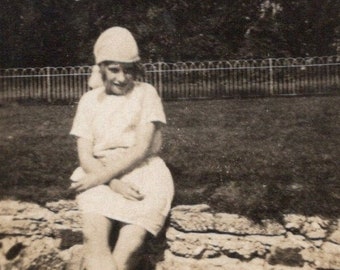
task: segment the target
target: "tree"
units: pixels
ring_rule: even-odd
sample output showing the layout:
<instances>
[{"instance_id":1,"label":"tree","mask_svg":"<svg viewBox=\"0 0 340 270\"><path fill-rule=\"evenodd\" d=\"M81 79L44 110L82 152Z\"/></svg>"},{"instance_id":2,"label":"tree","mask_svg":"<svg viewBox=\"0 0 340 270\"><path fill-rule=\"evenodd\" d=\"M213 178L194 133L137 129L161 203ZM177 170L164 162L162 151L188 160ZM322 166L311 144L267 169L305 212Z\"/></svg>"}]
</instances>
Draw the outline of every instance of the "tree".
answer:
<instances>
[{"instance_id":1,"label":"tree","mask_svg":"<svg viewBox=\"0 0 340 270\"><path fill-rule=\"evenodd\" d=\"M10 67L17 63L21 61L21 55L23 50L22 43L22 21L20 16L21 12L21 9L26 2L23 0L4 0L2 7L0 10L0 25L1 29L0 34L0 57L2 66Z\"/></svg>"},{"instance_id":2,"label":"tree","mask_svg":"<svg viewBox=\"0 0 340 270\"><path fill-rule=\"evenodd\" d=\"M336 0L176 0L157 1L153 0L96 0L3 0L3 5L0 11L0 67L53 66L93 64L93 46L96 39L102 31L109 27L118 25L130 29L139 43L142 59L155 61L161 59L166 61L207 60L215 60L250 57L256 58L271 57L327 55L336 54L335 40L340 38L340 1Z\"/></svg>"},{"instance_id":3,"label":"tree","mask_svg":"<svg viewBox=\"0 0 340 270\"><path fill-rule=\"evenodd\" d=\"M266 0L261 3L258 14L257 13L257 18L252 21L247 30L244 37L243 45L239 52L240 56L247 58L259 58L280 57L284 57L289 56L289 52L286 51L286 47L285 41L281 33L278 28L279 28L278 22L276 20L276 15L281 9L280 5L271 2L271 1Z\"/></svg>"},{"instance_id":4,"label":"tree","mask_svg":"<svg viewBox=\"0 0 340 270\"><path fill-rule=\"evenodd\" d=\"M166 49L161 55L166 59L176 58L182 60L216 60L225 59L236 55L240 47L249 23L255 15L260 1L241 0L232 0L224 1L208 0L204 1L166 0L160 7L158 19L163 19L159 23L165 27L158 32L154 32L156 37L161 37Z\"/></svg>"},{"instance_id":5,"label":"tree","mask_svg":"<svg viewBox=\"0 0 340 270\"><path fill-rule=\"evenodd\" d=\"M336 54L336 48L332 45L337 37L336 29L340 26L340 2L336 0L265 0L262 6L262 10L258 19L253 21L246 34L243 48L241 54L253 57L285 57L290 56L297 57L331 55Z\"/></svg>"},{"instance_id":6,"label":"tree","mask_svg":"<svg viewBox=\"0 0 340 270\"><path fill-rule=\"evenodd\" d=\"M290 47L290 51L293 56L305 56L330 55L335 54L335 50L330 46L336 37L335 30L340 24L340 2L336 0L301 0L299 1L288 1L290 2L281 1L282 12L278 18L278 20L281 24L280 30L283 34Z\"/></svg>"}]
</instances>

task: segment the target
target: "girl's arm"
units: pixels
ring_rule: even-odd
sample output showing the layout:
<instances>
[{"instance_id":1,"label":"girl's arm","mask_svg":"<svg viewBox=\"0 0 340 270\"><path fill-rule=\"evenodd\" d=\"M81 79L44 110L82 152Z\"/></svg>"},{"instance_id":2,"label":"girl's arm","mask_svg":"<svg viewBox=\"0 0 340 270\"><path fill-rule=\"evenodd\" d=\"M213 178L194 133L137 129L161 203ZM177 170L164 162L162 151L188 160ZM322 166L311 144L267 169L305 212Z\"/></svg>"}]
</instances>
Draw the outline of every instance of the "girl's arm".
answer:
<instances>
[{"instance_id":1,"label":"girl's arm","mask_svg":"<svg viewBox=\"0 0 340 270\"><path fill-rule=\"evenodd\" d=\"M150 150L154 137L156 130L156 123L151 122L141 124L137 127L136 138L136 144L126 150L124 158L117 160L113 163L106 167L102 167L99 171L95 169L93 174L91 171L83 180L75 183L71 186L77 191L83 191L89 188L106 183L107 183L114 178L117 178L133 169L137 166L144 160L148 157ZM93 160L89 154L89 149L86 147L84 147L84 154L82 157L83 161L82 162L90 168L97 168L97 163Z\"/></svg>"},{"instance_id":2,"label":"girl's arm","mask_svg":"<svg viewBox=\"0 0 340 270\"><path fill-rule=\"evenodd\" d=\"M87 174L89 173L93 173L100 172L104 167L100 161L93 156L93 143L89 140L81 137L77 139L77 148L79 161L82 168Z\"/></svg>"}]
</instances>

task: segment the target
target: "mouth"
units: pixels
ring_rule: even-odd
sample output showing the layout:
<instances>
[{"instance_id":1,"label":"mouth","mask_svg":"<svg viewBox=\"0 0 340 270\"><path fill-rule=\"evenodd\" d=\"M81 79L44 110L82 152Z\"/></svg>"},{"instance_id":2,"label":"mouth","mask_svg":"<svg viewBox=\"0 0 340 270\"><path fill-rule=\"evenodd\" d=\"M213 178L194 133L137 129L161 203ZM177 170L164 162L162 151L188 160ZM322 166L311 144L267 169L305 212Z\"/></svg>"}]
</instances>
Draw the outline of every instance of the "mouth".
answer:
<instances>
[{"instance_id":1,"label":"mouth","mask_svg":"<svg viewBox=\"0 0 340 270\"><path fill-rule=\"evenodd\" d=\"M117 95L123 95L127 93L131 88L130 83L128 82L121 82L111 81L107 81L106 85L106 89L105 91L110 94L113 93Z\"/></svg>"},{"instance_id":2,"label":"mouth","mask_svg":"<svg viewBox=\"0 0 340 270\"><path fill-rule=\"evenodd\" d=\"M124 88L129 84L124 82L122 83L112 82L111 85L119 88Z\"/></svg>"}]
</instances>

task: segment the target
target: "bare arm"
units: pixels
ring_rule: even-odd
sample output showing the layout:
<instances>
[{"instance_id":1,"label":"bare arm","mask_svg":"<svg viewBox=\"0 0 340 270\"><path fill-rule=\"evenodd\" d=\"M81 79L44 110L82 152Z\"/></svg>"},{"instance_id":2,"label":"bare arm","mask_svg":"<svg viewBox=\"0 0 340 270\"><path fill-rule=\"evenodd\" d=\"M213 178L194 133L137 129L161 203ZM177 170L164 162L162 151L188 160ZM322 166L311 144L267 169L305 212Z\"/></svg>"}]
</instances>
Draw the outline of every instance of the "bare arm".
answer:
<instances>
[{"instance_id":1,"label":"bare arm","mask_svg":"<svg viewBox=\"0 0 340 270\"><path fill-rule=\"evenodd\" d=\"M92 149L90 155L90 148L85 142L84 145L81 143L80 161L82 165L86 166L90 173L81 181L74 183L72 187L77 191L82 191L95 186L107 183L113 179L121 176L134 168L144 160L146 159L149 154L151 146L153 141L156 128L156 124L151 122L142 124L137 127L136 138L136 143L133 147L128 148L123 159L118 160L108 166L99 168L98 164L98 160L92 157Z\"/></svg>"},{"instance_id":2,"label":"bare arm","mask_svg":"<svg viewBox=\"0 0 340 270\"><path fill-rule=\"evenodd\" d=\"M77 141L77 148L79 161L82 168L86 173L93 173L100 172L104 167L100 161L93 156L93 145L91 141L83 138L78 138Z\"/></svg>"},{"instance_id":3,"label":"bare arm","mask_svg":"<svg viewBox=\"0 0 340 270\"><path fill-rule=\"evenodd\" d=\"M133 169L143 161L149 156L151 147L156 129L156 125L150 122L139 126L136 133L136 144L128 149L125 154L123 159L118 160L108 168L104 174L108 176L109 179L120 176L128 172Z\"/></svg>"}]
</instances>

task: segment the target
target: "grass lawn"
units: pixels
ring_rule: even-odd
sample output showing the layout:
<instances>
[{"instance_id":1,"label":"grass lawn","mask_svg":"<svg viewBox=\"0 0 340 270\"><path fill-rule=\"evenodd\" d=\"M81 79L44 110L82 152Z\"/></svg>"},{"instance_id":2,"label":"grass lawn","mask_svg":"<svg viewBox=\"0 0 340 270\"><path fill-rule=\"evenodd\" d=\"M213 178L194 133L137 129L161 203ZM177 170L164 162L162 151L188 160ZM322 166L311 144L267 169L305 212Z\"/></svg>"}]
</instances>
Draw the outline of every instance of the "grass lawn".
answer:
<instances>
[{"instance_id":1,"label":"grass lawn","mask_svg":"<svg viewBox=\"0 0 340 270\"><path fill-rule=\"evenodd\" d=\"M164 104L169 123L164 131L164 143L161 155L171 170L176 184L176 195L173 205L184 204L207 203L218 211L242 214L253 218L278 217L283 213L299 213L309 215L319 214L328 217L340 217L340 173L339 169L340 151L340 96L326 97L243 99L188 101L168 102ZM77 158L74 139L68 135L76 107L72 106L28 106L8 104L0 106L0 199L10 198L43 203L54 200L74 198L74 194L67 190L69 183L68 177L77 165Z\"/></svg>"}]
</instances>

